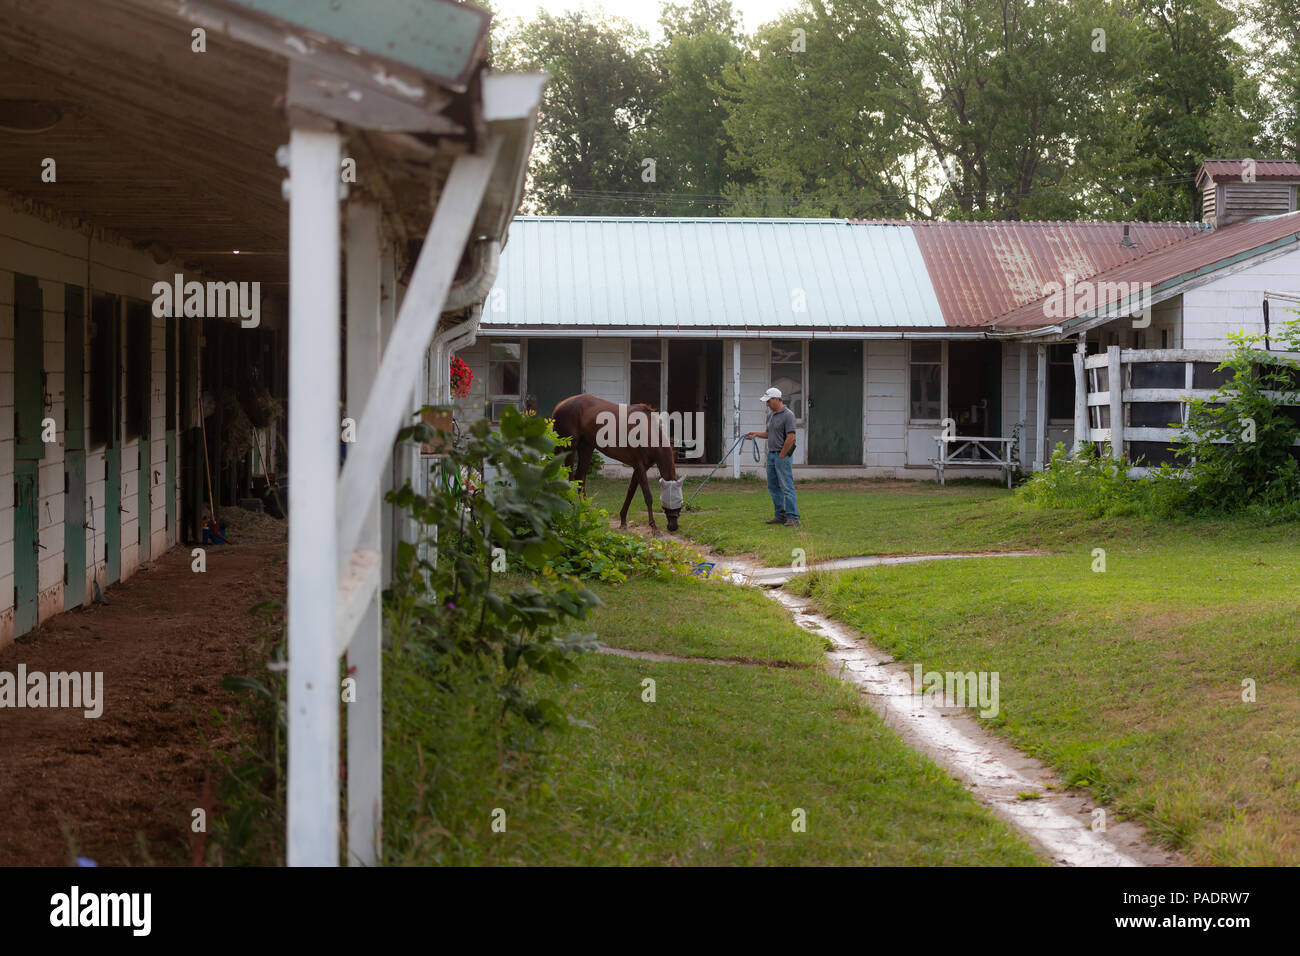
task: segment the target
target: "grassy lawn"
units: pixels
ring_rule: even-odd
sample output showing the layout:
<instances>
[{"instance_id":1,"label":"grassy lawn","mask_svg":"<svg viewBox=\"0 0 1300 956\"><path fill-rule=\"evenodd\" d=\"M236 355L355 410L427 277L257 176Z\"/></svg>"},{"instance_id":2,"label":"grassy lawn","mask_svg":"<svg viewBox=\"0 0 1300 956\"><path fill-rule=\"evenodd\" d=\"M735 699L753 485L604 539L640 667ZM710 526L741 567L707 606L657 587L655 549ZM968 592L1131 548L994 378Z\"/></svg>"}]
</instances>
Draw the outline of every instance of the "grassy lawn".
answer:
<instances>
[{"instance_id":1,"label":"grassy lawn","mask_svg":"<svg viewBox=\"0 0 1300 956\"><path fill-rule=\"evenodd\" d=\"M480 707L447 714L446 701L399 666L386 670L386 823L393 862L536 864L875 864L1033 865L1042 862L1020 838L978 804L932 762L903 745L862 703L854 691L824 672L819 640L792 625L781 610L759 594L716 582L679 578L668 581L642 580L598 588L605 605L594 615L593 628L605 644L684 655L774 661L797 666L776 667L640 661L595 654L584 658L581 674L564 684L538 677L536 686L560 700L571 716L588 724L521 743L504 730L491 734L493 702L485 696ZM490 829L495 807L506 811L506 832ZM805 811L806 833L792 830L795 809ZM655 702L643 701L647 677L655 682Z\"/></svg>"},{"instance_id":2,"label":"grassy lawn","mask_svg":"<svg viewBox=\"0 0 1300 956\"><path fill-rule=\"evenodd\" d=\"M1300 864L1300 607L1300 535L1295 527L1174 526L1146 539L1136 534L1109 537L1086 524L1064 553L1012 561L964 561L820 574L812 590L821 605L902 660L934 670L999 672L1001 713L990 722L1019 746L1050 761L1068 777L1146 823L1153 835L1205 864ZM1255 680L1257 702L1242 702L1242 681ZM1093 571L1093 547L1106 549L1105 573Z\"/></svg>"},{"instance_id":3,"label":"grassy lawn","mask_svg":"<svg viewBox=\"0 0 1300 956\"><path fill-rule=\"evenodd\" d=\"M801 531L761 525L771 506L761 483L729 481L708 486L699 499L707 510L682 516L681 533L715 549L760 555L767 564L786 564L792 547L805 547L809 562L845 555L1042 549L1048 555L1011 561L959 561L818 575L813 593L821 605L902 660L931 670L998 671L1002 711L990 723L1020 746L1049 760L1068 777L1145 823L1156 837L1204 864L1300 864L1300 561L1300 529L1295 524L1266 526L1223 520L1158 521L1137 517L1090 520L1075 513L1026 508L1005 490L976 482L939 487L867 481L800 483ZM1242 702L1242 681L1255 681L1257 702ZM1092 571L1096 548L1105 549L1105 572ZM601 498L618 495L617 482L597 485Z\"/></svg>"},{"instance_id":4,"label":"grassy lawn","mask_svg":"<svg viewBox=\"0 0 1300 956\"><path fill-rule=\"evenodd\" d=\"M697 543L722 553L758 555L770 566L789 564L792 548L803 548L809 561L859 555L970 552L1048 548L1076 539L1077 526L1069 517L1045 511L1031 520L1005 507L1012 494L994 482L964 479L941 488L933 483L865 480L795 482L802 520L799 530L762 523L772 517L772 504L764 483L756 480L719 480L715 475L680 521L679 532ZM616 517L626 491L626 482L595 478L589 482L589 496ZM629 524L646 525L645 504L638 493L629 512ZM688 498L699 486L699 479L688 479L685 492ZM663 515L656 509L656 522L664 528Z\"/></svg>"}]
</instances>

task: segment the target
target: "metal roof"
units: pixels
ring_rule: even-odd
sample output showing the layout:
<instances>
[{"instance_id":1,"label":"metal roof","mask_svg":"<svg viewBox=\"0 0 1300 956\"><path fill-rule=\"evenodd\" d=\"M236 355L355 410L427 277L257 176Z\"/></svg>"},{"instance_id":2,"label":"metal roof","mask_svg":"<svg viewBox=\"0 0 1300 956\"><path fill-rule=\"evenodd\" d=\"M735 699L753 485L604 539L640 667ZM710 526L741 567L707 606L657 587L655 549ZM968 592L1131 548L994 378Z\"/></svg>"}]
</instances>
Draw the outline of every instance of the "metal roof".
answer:
<instances>
[{"instance_id":1,"label":"metal roof","mask_svg":"<svg viewBox=\"0 0 1300 956\"><path fill-rule=\"evenodd\" d=\"M1204 161L1196 176L1196 184L1199 189L1207 176L1216 183L1226 180L1241 180L1246 160L1238 159L1210 159ZM1255 164L1254 181L1286 181L1290 182L1300 180L1300 163L1292 161L1270 160L1257 160Z\"/></svg>"},{"instance_id":2,"label":"metal roof","mask_svg":"<svg viewBox=\"0 0 1300 956\"><path fill-rule=\"evenodd\" d=\"M1172 289L1183 282L1268 251L1300 242L1300 211L1283 215L1255 219L1218 229L1190 241L1178 243L1150 255L1088 277L1093 286L1103 283L1122 284L1128 288L1150 288L1152 301L1160 301L1162 289ZM1068 327L1104 314L1105 308L1083 312L1071 311L1066 300L1063 318L1046 319L1042 299L1026 305L1003 317L994 324L1007 331L1063 324Z\"/></svg>"},{"instance_id":3,"label":"metal roof","mask_svg":"<svg viewBox=\"0 0 1300 956\"><path fill-rule=\"evenodd\" d=\"M543 327L681 329L705 327L833 330L944 327L944 317L912 229L902 225L856 226L845 220L820 219L519 217L512 223L495 287L482 316L482 329Z\"/></svg>"},{"instance_id":4,"label":"metal roof","mask_svg":"<svg viewBox=\"0 0 1300 956\"><path fill-rule=\"evenodd\" d=\"M1078 281L1210 231L1210 225L1197 223L998 221L959 222L881 221L863 225L904 224L914 233L949 327L987 326L999 316L1044 297L1049 283L1065 283L1067 275ZM1126 226L1131 245L1123 244Z\"/></svg>"}]
</instances>

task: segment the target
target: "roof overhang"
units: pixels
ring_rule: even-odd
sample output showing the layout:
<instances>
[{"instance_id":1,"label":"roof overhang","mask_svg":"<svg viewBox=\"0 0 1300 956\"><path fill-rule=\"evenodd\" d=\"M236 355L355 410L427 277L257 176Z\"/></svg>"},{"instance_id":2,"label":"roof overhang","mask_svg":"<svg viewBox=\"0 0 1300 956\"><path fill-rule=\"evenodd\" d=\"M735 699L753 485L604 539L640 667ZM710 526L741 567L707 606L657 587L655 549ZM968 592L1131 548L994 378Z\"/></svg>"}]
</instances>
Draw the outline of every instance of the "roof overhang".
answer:
<instances>
[{"instance_id":1,"label":"roof overhang","mask_svg":"<svg viewBox=\"0 0 1300 956\"><path fill-rule=\"evenodd\" d=\"M168 268L231 281L261 281L264 291L287 287L288 209L282 189L286 175L275 159L295 117L314 116L334 123L344 135L344 156L355 161L356 175L348 190L377 201L402 258L408 240L424 236L455 156L481 151L488 137L500 137L490 184L475 221L475 235L501 239L520 200L544 75L497 75L483 69L483 13L446 0L393 0L424 46L406 44L387 19L396 52L376 52L373 31L335 37L323 31L336 21L293 23L270 15L335 17L368 28L375 11L367 4L308 3L304 0L95 0L41 0L0 19L0 82L9 97L57 104L58 122L37 132L0 137L0 179L17 198L40 204L49 216L151 251ZM456 36L455 54L436 76L399 60ZM40 174L45 156L57 159L58 182L42 183ZM196 25L206 29L204 53L193 50Z\"/></svg>"}]
</instances>

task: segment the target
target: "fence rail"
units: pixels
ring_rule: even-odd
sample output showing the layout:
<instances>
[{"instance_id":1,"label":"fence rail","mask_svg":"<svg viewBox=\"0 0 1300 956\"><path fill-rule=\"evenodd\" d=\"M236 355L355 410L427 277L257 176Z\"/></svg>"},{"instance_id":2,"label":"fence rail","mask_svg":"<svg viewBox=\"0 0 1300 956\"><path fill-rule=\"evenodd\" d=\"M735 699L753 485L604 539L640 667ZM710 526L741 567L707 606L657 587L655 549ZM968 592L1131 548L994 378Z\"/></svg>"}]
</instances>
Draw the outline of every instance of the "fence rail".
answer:
<instances>
[{"instance_id":1,"label":"fence rail","mask_svg":"<svg viewBox=\"0 0 1300 956\"><path fill-rule=\"evenodd\" d=\"M1197 399L1212 403L1231 376L1217 368L1231 353L1221 350L1160 349L1156 350L1126 349L1112 346L1105 352L1083 358L1085 382L1084 406L1076 424L1079 441L1109 446L1111 456L1131 462L1129 475L1142 476L1161 463L1178 461L1171 449L1185 443L1189 404ZM1300 424L1300 406L1287 405L1282 407ZM1295 359L1300 353L1274 352L1276 356ZM1286 393L1266 392L1272 399L1281 400Z\"/></svg>"}]
</instances>

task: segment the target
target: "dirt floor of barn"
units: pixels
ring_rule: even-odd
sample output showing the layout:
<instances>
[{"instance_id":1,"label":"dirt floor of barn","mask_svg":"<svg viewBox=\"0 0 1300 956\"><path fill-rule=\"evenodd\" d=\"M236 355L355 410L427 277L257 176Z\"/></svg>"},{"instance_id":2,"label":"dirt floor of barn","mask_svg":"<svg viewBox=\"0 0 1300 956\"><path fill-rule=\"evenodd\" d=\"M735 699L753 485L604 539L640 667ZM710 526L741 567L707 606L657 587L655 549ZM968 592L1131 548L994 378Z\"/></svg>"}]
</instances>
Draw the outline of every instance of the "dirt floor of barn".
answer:
<instances>
[{"instance_id":1,"label":"dirt floor of barn","mask_svg":"<svg viewBox=\"0 0 1300 956\"><path fill-rule=\"evenodd\" d=\"M213 711L228 715L237 708L236 696L220 687L224 675L250 673L265 656L264 617L250 610L263 601L283 602L285 587L284 524L264 515L223 511L234 543L206 548L207 573L192 572L190 547L179 546L106 592L109 604L62 613L0 652L0 671L75 671L103 672L103 714L93 720L74 709L0 709L0 865L68 865L81 855L101 865L188 864L203 856L202 840L190 830L193 809L207 807L210 822L217 763L215 749L231 745L233 736Z\"/></svg>"}]
</instances>

